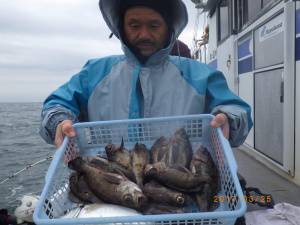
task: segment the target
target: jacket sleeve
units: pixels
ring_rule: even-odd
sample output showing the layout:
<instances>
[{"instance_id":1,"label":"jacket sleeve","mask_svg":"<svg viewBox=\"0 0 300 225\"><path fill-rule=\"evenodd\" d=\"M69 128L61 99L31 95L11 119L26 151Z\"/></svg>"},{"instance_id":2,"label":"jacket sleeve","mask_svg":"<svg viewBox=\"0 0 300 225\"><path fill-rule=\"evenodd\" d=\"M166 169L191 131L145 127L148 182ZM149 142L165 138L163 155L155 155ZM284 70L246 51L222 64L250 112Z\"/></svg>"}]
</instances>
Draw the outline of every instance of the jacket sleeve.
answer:
<instances>
[{"instance_id":1,"label":"jacket sleeve","mask_svg":"<svg viewBox=\"0 0 300 225\"><path fill-rule=\"evenodd\" d=\"M66 83L60 87L49 96L44 102L41 117L40 134L45 141L50 144L54 143L55 134L57 125L64 120L71 120L74 122L78 121L79 115L86 111L88 99L88 91L86 85L86 74L87 72L84 68L80 73L72 77L71 80Z\"/></svg>"},{"instance_id":2,"label":"jacket sleeve","mask_svg":"<svg viewBox=\"0 0 300 225\"><path fill-rule=\"evenodd\" d=\"M230 134L229 141L232 147L236 147L242 144L245 140L249 132L253 125L251 117L251 110L250 106L239 97L230 91L224 76L221 72L215 71L208 77L207 92L207 100L206 98L207 106L206 104L207 111L215 115L219 113L224 113L228 118L230 126Z\"/></svg>"}]
</instances>

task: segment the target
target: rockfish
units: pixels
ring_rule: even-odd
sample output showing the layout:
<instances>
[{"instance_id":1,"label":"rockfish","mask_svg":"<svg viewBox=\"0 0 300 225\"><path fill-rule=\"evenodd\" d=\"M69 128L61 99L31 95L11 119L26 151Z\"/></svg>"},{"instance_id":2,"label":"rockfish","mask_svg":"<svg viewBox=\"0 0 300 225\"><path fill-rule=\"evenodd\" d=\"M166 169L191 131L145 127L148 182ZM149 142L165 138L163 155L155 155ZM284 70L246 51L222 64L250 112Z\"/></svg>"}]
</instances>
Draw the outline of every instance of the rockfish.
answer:
<instances>
[{"instance_id":1,"label":"rockfish","mask_svg":"<svg viewBox=\"0 0 300 225\"><path fill-rule=\"evenodd\" d=\"M117 204L125 206L136 209L140 209L147 201L147 197L143 194L141 189L134 183L129 180L124 176L118 174L106 172L103 170L95 168L87 164L81 157L78 157L70 162L69 163L69 167L75 170L80 173L82 173L88 186L97 197L104 201L108 203Z\"/></svg>"},{"instance_id":2,"label":"rockfish","mask_svg":"<svg viewBox=\"0 0 300 225\"><path fill-rule=\"evenodd\" d=\"M207 149L203 146L201 146L194 152L193 157L190 166L190 170L195 174L201 176L208 176L212 179L211 180L210 182L204 185L203 190L195 195L199 209L202 211L209 211L213 209L213 196L217 195L220 186L219 183L219 175L218 170L210 154Z\"/></svg>"},{"instance_id":3,"label":"rockfish","mask_svg":"<svg viewBox=\"0 0 300 225\"><path fill-rule=\"evenodd\" d=\"M131 169L131 155L129 151L124 147L124 143L123 138L120 146L117 146L113 144L108 144L105 148L106 153L109 161L112 161L117 163L123 166L127 169Z\"/></svg>"},{"instance_id":4,"label":"rockfish","mask_svg":"<svg viewBox=\"0 0 300 225\"><path fill-rule=\"evenodd\" d=\"M131 170L127 169L123 166L115 162L109 161L107 159L100 157L82 157L89 165L103 170L107 172L121 174L119 175L124 175L132 181L135 181L135 177L133 172Z\"/></svg>"},{"instance_id":5,"label":"rockfish","mask_svg":"<svg viewBox=\"0 0 300 225\"><path fill-rule=\"evenodd\" d=\"M150 177L155 179L161 183L167 186L176 190L187 192L193 192L201 190L203 186L203 184L207 183L211 181L210 177L206 175L200 175L194 174L190 171L184 167L177 166L169 167L163 162L157 162L159 163L152 164L148 164L145 169L144 173L146 177Z\"/></svg>"},{"instance_id":6,"label":"rockfish","mask_svg":"<svg viewBox=\"0 0 300 225\"><path fill-rule=\"evenodd\" d=\"M143 188L143 191L146 196L153 201L157 203L162 203L174 206L183 206L188 204L190 199L187 195L177 191L164 186L163 185L152 180L151 182L145 184Z\"/></svg>"},{"instance_id":7,"label":"rockfish","mask_svg":"<svg viewBox=\"0 0 300 225\"><path fill-rule=\"evenodd\" d=\"M192 157L192 148L187 134L184 128L179 128L181 129L176 130L174 134L169 138L167 138L163 136L156 140L151 149L152 163L160 162L164 162L167 166L182 166L188 168L190 162Z\"/></svg>"},{"instance_id":8,"label":"rockfish","mask_svg":"<svg viewBox=\"0 0 300 225\"><path fill-rule=\"evenodd\" d=\"M97 203L101 202L93 193L88 186L85 181L83 176L77 173L78 172L74 172L70 175L69 180L69 182L71 194L72 194L77 198L85 203Z\"/></svg>"},{"instance_id":9,"label":"rockfish","mask_svg":"<svg viewBox=\"0 0 300 225\"><path fill-rule=\"evenodd\" d=\"M145 145L143 144L136 143L133 150L132 151L132 170L134 174L136 182L137 183L139 187L143 187L144 174L144 170L145 166L149 163L149 153Z\"/></svg>"}]
</instances>

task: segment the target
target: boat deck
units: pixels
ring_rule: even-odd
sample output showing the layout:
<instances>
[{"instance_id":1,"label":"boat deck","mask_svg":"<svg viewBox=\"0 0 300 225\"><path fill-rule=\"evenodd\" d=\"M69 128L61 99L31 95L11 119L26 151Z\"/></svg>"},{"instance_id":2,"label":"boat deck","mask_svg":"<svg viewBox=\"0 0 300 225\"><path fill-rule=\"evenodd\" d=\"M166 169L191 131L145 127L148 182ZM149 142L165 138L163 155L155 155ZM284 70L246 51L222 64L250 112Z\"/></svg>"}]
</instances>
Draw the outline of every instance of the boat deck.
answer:
<instances>
[{"instance_id":1,"label":"boat deck","mask_svg":"<svg viewBox=\"0 0 300 225\"><path fill-rule=\"evenodd\" d=\"M262 193L271 194L275 203L275 204L283 202L289 203L296 206L300 206L300 187L289 181L280 176L241 150L239 149L233 149L234 154L238 165L238 172L246 179L247 183L246 187L256 187L260 189ZM253 204L247 202L247 211L251 211L255 210L266 209Z\"/></svg>"}]
</instances>

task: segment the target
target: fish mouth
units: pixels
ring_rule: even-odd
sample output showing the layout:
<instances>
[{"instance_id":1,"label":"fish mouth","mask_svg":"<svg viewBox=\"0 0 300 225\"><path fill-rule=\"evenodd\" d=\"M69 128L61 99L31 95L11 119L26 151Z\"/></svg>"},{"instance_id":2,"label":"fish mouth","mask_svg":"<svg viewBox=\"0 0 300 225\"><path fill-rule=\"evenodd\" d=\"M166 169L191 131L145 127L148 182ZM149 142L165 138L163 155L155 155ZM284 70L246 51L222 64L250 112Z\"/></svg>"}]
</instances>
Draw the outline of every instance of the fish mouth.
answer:
<instances>
[{"instance_id":1,"label":"fish mouth","mask_svg":"<svg viewBox=\"0 0 300 225\"><path fill-rule=\"evenodd\" d=\"M123 199L126 206L137 209L138 210L147 204L148 200L146 196L142 195L132 196L127 195L123 197L125 198Z\"/></svg>"},{"instance_id":2,"label":"fish mouth","mask_svg":"<svg viewBox=\"0 0 300 225\"><path fill-rule=\"evenodd\" d=\"M148 200L146 196L142 195L141 195L137 197L137 208L140 208L146 205Z\"/></svg>"},{"instance_id":3,"label":"fish mouth","mask_svg":"<svg viewBox=\"0 0 300 225\"><path fill-rule=\"evenodd\" d=\"M185 200L183 196L177 196L176 198L176 202L181 205L183 205L185 201Z\"/></svg>"}]
</instances>

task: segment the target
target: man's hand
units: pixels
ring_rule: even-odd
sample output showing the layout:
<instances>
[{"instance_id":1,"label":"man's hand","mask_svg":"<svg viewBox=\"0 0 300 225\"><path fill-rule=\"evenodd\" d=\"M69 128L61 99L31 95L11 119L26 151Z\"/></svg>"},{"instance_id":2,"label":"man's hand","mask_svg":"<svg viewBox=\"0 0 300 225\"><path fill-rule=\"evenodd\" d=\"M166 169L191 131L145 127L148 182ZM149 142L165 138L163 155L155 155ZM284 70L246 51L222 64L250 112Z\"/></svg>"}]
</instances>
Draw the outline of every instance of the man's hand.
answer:
<instances>
[{"instance_id":1,"label":"man's hand","mask_svg":"<svg viewBox=\"0 0 300 225\"><path fill-rule=\"evenodd\" d=\"M63 140L65 136L70 137L75 137L76 134L74 128L72 127L72 123L73 124L71 120L65 120L58 124L58 125L56 129L55 142L56 148L59 148L63 142Z\"/></svg>"},{"instance_id":2,"label":"man's hand","mask_svg":"<svg viewBox=\"0 0 300 225\"><path fill-rule=\"evenodd\" d=\"M215 118L210 122L212 123L210 123L213 128L217 128L220 127L222 131L225 138L228 139L229 139L229 137L230 129L228 120L227 116L223 113L220 113L215 116Z\"/></svg>"}]
</instances>

